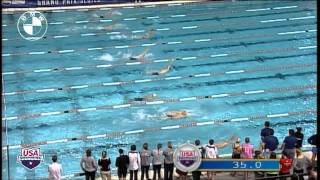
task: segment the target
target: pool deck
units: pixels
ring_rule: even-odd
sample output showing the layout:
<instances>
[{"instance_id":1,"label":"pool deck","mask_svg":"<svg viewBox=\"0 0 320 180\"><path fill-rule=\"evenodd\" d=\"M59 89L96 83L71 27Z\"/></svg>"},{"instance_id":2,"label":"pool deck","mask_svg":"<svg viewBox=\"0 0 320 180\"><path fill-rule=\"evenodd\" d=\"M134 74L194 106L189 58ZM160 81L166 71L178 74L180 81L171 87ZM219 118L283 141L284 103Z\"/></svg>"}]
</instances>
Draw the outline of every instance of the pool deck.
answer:
<instances>
[{"instance_id":1,"label":"pool deck","mask_svg":"<svg viewBox=\"0 0 320 180\"><path fill-rule=\"evenodd\" d=\"M37 11L42 11L61 10L77 10L82 9L82 10L86 9L90 9L109 8L114 8L133 7L147 6L156 5L167 5L171 4L172 5L177 4L196 3L202 2L206 2L208 0L180 0L176 1L172 1L156 2L152 2L132 3L128 3L114 4L94 5L76 6L72 6L52 7L42 7L22 8L3 8L2 11L3 13L18 12L23 12L32 10Z\"/></svg>"},{"instance_id":2,"label":"pool deck","mask_svg":"<svg viewBox=\"0 0 320 180\"><path fill-rule=\"evenodd\" d=\"M219 172L221 173L217 173L215 177L215 180L238 180L243 178L243 173L238 173L234 176L232 176L231 177L230 172ZM208 179L206 175L206 173L202 173L200 180L206 180ZM249 175L249 179L247 180L253 180L255 179L253 173L250 173ZM149 178L151 178L152 180L153 174L152 170L149 170ZM172 179L179 179L177 174L174 171L174 178ZM111 180L118 180L118 177L116 176L112 176ZM192 176L190 173L187 178L187 180L192 180ZM163 169L162 169L161 173L162 177L162 179L164 174ZM138 179L140 179L140 172L138 172ZM96 178L96 180L102 180L100 176L99 178ZM128 172L126 180L127 179L129 179L129 174Z\"/></svg>"},{"instance_id":3,"label":"pool deck","mask_svg":"<svg viewBox=\"0 0 320 180\"><path fill-rule=\"evenodd\" d=\"M215 180L237 180L245 178L243 177L244 173L242 172L237 172L235 176L231 176L230 173L231 172L217 172L215 178ZM311 159L312 155L312 152L310 151L306 151L302 153L308 158ZM248 180L254 180L255 178L253 171L252 173L249 173L249 177ZM207 179L206 172L203 172L201 178L203 180ZM149 176L152 180L153 175L153 171L151 170L149 170ZM177 174L174 169L174 179L178 179L178 174ZM118 180L118 177L113 174L112 178L110 179L114 180ZM187 180L192 180L192 175L190 174L192 173L188 174ZM162 179L164 174L164 170L162 167L161 171ZM101 177L97 177L96 180L102 180ZM138 173L138 178L140 178L140 170ZM128 172L126 180L127 179L129 179L129 174Z\"/></svg>"}]
</instances>

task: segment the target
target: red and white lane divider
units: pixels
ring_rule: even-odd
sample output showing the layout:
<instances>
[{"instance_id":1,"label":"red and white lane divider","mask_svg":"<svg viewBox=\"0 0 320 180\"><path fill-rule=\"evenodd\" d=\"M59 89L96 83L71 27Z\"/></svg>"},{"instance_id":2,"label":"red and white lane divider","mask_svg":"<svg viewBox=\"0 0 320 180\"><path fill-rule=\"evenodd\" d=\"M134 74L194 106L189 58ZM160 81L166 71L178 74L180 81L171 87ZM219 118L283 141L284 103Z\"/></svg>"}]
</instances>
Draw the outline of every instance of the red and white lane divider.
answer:
<instances>
[{"instance_id":1,"label":"red and white lane divider","mask_svg":"<svg viewBox=\"0 0 320 180\"><path fill-rule=\"evenodd\" d=\"M316 67L318 63L312 63L308 64L292 64L284 66L266 67L261 67L250 69L240 69L221 72L211 72L196 74L189 74L177 76L172 76L157 78L138 79L134 80L127 81L109 82L102 82L89 84L71 85L62 87L48 88L41 89L25 90L16 91L10 92L5 92L1 94L3 95L10 96L17 95L35 93L45 93L50 92L74 90L88 88L96 87L111 86L118 86L130 84L137 84L153 82L183 79L191 78L206 77L225 75L233 74L246 73L252 73L260 71L275 71L288 69L299 68ZM194 59L197 57L189 57L186 59Z\"/></svg>"},{"instance_id":2,"label":"red and white lane divider","mask_svg":"<svg viewBox=\"0 0 320 180\"><path fill-rule=\"evenodd\" d=\"M134 61L129 63L107 64L90 65L73 67L58 68L60 67L54 68L39 69L33 70L11 71L7 72L3 72L2 75L14 75L18 74L39 73L56 72L67 71L82 70L86 69L105 68L111 68L121 66L126 66L139 65L148 64L159 63L168 62L174 57L170 57L166 59L153 60L147 61ZM252 52L256 52L256 54L263 53L270 53L284 51L288 52L289 51L293 51L307 49L313 49L317 47L318 46L305 46L307 47L290 48L286 48L278 49L280 48L271 49L267 51L260 50L248 51L229 52L229 54L225 53L219 54L214 54L207 56L197 56L190 58L192 57L185 57L179 58L182 60L198 60L201 58L212 58L230 56L238 56L245 55L248 53ZM213 39L203 39L193 40L196 42L217 41L224 40L227 38L215 38ZM87 50L100 50L103 48L91 48ZM179 61L180 60L175 57L175 59ZM255 53L250 53L253 54Z\"/></svg>"},{"instance_id":3,"label":"red and white lane divider","mask_svg":"<svg viewBox=\"0 0 320 180\"><path fill-rule=\"evenodd\" d=\"M154 19L162 19L187 17L191 17L208 15L212 15L212 13L208 13L206 10L204 13L188 14L175 14L160 16L151 16L141 17L137 16L137 18L126 18L117 20L117 22L122 21L135 20ZM114 20L110 19L101 19L97 20L93 20L91 21L85 20L79 20L72 22L63 21L53 22L49 23L49 25L54 25L73 24L77 24L96 23L100 23L111 22ZM270 10L278 10L283 9L286 7L288 9L297 8L299 7L297 6L286 6L285 7L281 7L267 8ZM244 11L242 10L234 10L233 9L232 14L243 13ZM88 11L88 9L80 9L77 11ZM5 26L13 24L14 23L7 23L9 24L4 24ZM247 12L252 12L252 10L245 10L246 13ZM127 8L134 8L132 7L124 7ZM228 13L224 12L224 13L229 14L231 13Z\"/></svg>"},{"instance_id":4,"label":"red and white lane divider","mask_svg":"<svg viewBox=\"0 0 320 180\"><path fill-rule=\"evenodd\" d=\"M123 108L138 107L151 105L166 104L179 102L190 101L205 100L217 98L228 97L247 95L258 94L269 93L273 93L291 91L298 91L308 89L315 89L317 85L305 85L303 86L295 86L280 88L262 89L254 90L239 92L234 92L217 94L202 96L196 96L188 97L173 99L161 99L154 101L146 101L130 103L113 105L107 105L92 107L84 108L72 109L61 111L45 112L41 113L25 114L14 116L4 117L3 116L2 121L9 120L21 120L33 118L37 117L52 116L65 114L72 113L79 113L83 112L103 110L112 109L118 109Z\"/></svg>"},{"instance_id":5,"label":"red and white lane divider","mask_svg":"<svg viewBox=\"0 0 320 180\"><path fill-rule=\"evenodd\" d=\"M295 112L284 112L272 114L255 115L251 116L243 117L232 118L222 119L217 119L204 122L199 122L195 121L190 123L184 124L180 124L168 126L156 127L134 130L122 132L112 132L104 134L90 135L86 135L79 137L59 139L57 140L51 140L31 143L29 144L11 145L10 144L9 149L18 149L28 147L40 146L50 144L54 144L65 143L73 141L82 141L101 138L110 138L129 135L139 134L149 132L162 131L167 130L187 128L199 126L205 126L216 125L214 124L220 125L223 123L236 122L249 121L270 118L270 119L275 118L303 115L310 114L316 114L318 110L312 109L308 110ZM6 150L8 148L6 147L2 147L2 150Z\"/></svg>"}]
</instances>

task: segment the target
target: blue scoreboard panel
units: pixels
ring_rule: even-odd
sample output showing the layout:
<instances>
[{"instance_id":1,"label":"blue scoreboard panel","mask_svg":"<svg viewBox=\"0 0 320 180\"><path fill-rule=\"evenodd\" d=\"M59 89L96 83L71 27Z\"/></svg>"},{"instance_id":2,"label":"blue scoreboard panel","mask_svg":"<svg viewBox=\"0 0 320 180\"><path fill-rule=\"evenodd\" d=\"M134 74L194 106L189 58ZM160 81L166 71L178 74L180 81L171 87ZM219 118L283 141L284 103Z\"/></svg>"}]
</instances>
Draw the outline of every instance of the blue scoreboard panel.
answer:
<instances>
[{"instance_id":1,"label":"blue scoreboard panel","mask_svg":"<svg viewBox=\"0 0 320 180\"><path fill-rule=\"evenodd\" d=\"M198 169L201 171L253 171L279 171L280 166L279 164L279 160L275 159L269 160L271 159L202 159L201 165Z\"/></svg>"}]
</instances>

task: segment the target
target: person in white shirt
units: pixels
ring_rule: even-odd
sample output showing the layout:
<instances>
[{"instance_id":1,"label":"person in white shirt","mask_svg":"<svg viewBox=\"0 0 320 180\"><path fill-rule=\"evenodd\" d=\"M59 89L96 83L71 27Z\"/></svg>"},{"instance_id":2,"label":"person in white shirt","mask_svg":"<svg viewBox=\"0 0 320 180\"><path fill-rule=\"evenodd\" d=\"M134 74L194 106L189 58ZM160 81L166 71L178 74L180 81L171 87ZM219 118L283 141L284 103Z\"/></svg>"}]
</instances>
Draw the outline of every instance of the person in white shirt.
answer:
<instances>
[{"instance_id":1,"label":"person in white shirt","mask_svg":"<svg viewBox=\"0 0 320 180\"><path fill-rule=\"evenodd\" d=\"M57 162L57 155L53 155L52 158L53 163L49 165L48 169L49 175L48 179L51 180L61 180L62 169L62 165L58 163Z\"/></svg>"},{"instance_id":2,"label":"person in white shirt","mask_svg":"<svg viewBox=\"0 0 320 180\"><path fill-rule=\"evenodd\" d=\"M227 141L223 143L219 144L214 144L214 140L210 138L208 146L207 144L205 148L205 158L210 159L217 159L218 157L218 148L222 148L228 145L229 142ZM208 180L213 180L215 175L215 173L213 172L207 172Z\"/></svg>"},{"instance_id":3,"label":"person in white shirt","mask_svg":"<svg viewBox=\"0 0 320 180\"><path fill-rule=\"evenodd\" d=\"M129 160L129 168L130 176L130 180L138 180L137 175L139 169L141 164L141 161L139 152L136 151L136 145L131 145L131 150L128 154Z\"/></svg>"}]
</instances>

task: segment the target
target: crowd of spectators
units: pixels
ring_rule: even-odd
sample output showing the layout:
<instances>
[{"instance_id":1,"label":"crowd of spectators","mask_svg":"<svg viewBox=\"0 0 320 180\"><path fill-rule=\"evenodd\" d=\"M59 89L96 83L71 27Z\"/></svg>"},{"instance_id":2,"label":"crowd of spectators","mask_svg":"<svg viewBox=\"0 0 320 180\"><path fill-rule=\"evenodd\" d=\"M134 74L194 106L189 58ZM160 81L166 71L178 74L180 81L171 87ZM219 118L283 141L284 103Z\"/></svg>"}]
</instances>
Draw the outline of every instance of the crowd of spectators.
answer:
<instances>
[{"instance_id":1,"label":"crowd of spectators","mask_svg":"<svg viewBox=\"0 0 320 180\"><path fill-rule=\"evenodd\" d=\"M283 176L292 175L291 179L303 179L306 174L309 176L309 180L316 179L315 166L315 161L317 154L317 134L313 135L307 139L308 143L312 145L312 158L310 159L303 154L301 149L303 145L304 135L301 128L297 126L296 131L290 128L280 147L278 138L274 136L274 130L270 126L270 122L265 122L265 127L260 131L261 141L258 148L254 148L254 145L250 141L250 137L245 137L243 144L240 138L217 144L211 138L206 145L202 145L198 138L194 143L201 153L202 158L211 159L219 158L219 153L218 149L223 148L232 142L232 159L239 159L243 158L248 159L279 159L280 169L274 172L255 172L255 177L268 177L268 179L278 179L278 176ZM169 141L166 148L162 150L162 144L158 144L154 150L149 150L148 143L144 143L140 151L138 151L136 145L131 145L129 153L125 153L123 149L119 149L119 155L116 159L115 165L117 169L117 175L120 180L125 180L129 171L129 180L138 180L138 171L140 171L140 180L150 180L149 171L152 164L153 180L159 179L169 180L173 180L174 168L173 156L174 152L173 144ZM86 180L94 180L98 170L102 180L111 180L111 165L112 163L105 150L101 154L101 158L96 161L92 155L91 149L87 149L85 154L80 161L80 166L84 173ZM62 167L61 164L57 163L57 155L53 155L52 158L53 163L48 168L50 180L61 180ZM215 172L208 172L194 171L192 174L192 180L200 180L201 175L206 173L207 179L212 180L216 176ZM178 178L183 180L187 178L188 173L176 168L176 172L179 176ZM248 179L249 175L254 173L246 172L233 172L229 175L234 176L241 173L244 179ZM276 150L281 150L281 157L277 158ZM162 166L164 169L164 177L162 177L161 170ZM286 179L286 177L282 177L281 179Z\"/></svg>"}]
</instances>

